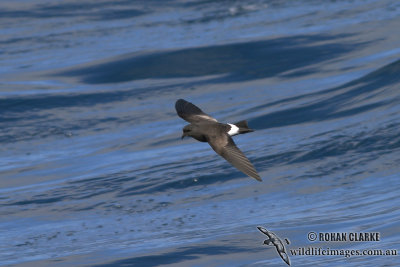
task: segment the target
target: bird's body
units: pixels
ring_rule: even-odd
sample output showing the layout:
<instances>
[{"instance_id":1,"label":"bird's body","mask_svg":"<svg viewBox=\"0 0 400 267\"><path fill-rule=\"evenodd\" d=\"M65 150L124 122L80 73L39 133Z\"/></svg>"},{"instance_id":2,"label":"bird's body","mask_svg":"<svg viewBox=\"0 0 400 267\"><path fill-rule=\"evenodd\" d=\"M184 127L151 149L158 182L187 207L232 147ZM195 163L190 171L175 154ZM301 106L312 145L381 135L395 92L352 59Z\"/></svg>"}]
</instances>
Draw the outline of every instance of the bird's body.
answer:
<instances>
[{"instance_id":1,"label":"bird's body","mask_svg":"<svg viewBox=\"0 0 400 267\"><path fill-rule=\"evenodd\" d=\"M218 122L216 119L206 114L193 104L182 99L179 99L175 105L176 110L179 116L190 123L183 128L183 133L182 138L189 136L201 142L208 142L215 152L224 158L234 166L246 174L260 181L261 179L254 167L250 162L238 148L231 137L238 134L242 134L254 131L249 128L246 121L242 121L232 124L226 124Z\"/></svg>"},{"instance_id":2,"label":"bird's body","mask_svg":"<svg viewBox=\"0 0 400 267\"><path fill-rule=\"evenodd\" d=\"M216 138L217 136L221 131L228 132L230 128L227 124L223 124L218 122L205 121L203 122L195 123L187 125L183 128L183 132L189 133L190 131L190 136L195 139L201 142L208 142L207 138L211 138L215 137Z\"/></svg>"}]
</instances>

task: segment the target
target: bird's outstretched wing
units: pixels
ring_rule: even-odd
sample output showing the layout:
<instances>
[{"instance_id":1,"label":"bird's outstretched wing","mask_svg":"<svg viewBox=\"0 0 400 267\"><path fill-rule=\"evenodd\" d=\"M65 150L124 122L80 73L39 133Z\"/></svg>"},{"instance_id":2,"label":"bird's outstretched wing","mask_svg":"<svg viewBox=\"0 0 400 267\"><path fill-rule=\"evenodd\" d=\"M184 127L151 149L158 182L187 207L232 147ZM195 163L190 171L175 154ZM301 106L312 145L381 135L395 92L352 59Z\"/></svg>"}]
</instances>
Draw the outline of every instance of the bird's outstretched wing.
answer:
<instances>
[{"instance_id":1,"label":"bird's outstretched wing","mask_svg":"<svg viewBox=\"0 0 400 267\"><path fill-rule=\"evenodd\" d=\"M216 122L218 121L214 118L205 113L199 108L193 104L185 100L181 99L180 99L176 101L175 107L178 115L185 120L191 123L200 122L206 120Z\"/></svg>"},{"instance_id":2,"label":"bird's outstretched wing","mask_svg":"<svg viewBox=\"0 0 400 267\"><path fill-rule=\"evenodd\" d=\"M261 231L261 232L269 237L271 237L270 234L270 232L266 229L260 226L257 226L258 230Z\"/></svg>"},{"instance_id":3,"label":"bird's outstretched wing","mask_svg":"<svg viewBox=\"0 0 400 267\"><path fill-rule=\"evenodd\" d=\"M212 136L208 138L208 142L215 152L221 156L235 167L247 175L254 178L259 181L263 181L260 177L252 164L246 157L238 148L231 137L227 134L220 134L222 135Z\"/></svg>"}]
</instances>

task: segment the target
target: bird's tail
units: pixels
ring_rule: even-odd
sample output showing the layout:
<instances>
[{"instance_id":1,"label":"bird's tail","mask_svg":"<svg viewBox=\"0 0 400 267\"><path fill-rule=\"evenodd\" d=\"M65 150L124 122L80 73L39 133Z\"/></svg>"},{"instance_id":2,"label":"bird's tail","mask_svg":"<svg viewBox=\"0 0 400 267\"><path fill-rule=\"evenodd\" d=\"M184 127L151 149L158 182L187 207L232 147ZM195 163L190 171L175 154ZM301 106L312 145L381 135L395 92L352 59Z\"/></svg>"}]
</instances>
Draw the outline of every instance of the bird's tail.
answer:
<instances>
[{"instance_id":1,"label":"bird's tail","mask_svg":"<svg viewBox=\"0 0 400 267\"><path fill-rule=\"evenodd\" d=\"M245 120L241 120L243 121L240 121L233 124L239 128L239 134L245 134L243 133L253 132L254 130L249 128L248 125L247 121Z\"/></svg>"}]
</instances>

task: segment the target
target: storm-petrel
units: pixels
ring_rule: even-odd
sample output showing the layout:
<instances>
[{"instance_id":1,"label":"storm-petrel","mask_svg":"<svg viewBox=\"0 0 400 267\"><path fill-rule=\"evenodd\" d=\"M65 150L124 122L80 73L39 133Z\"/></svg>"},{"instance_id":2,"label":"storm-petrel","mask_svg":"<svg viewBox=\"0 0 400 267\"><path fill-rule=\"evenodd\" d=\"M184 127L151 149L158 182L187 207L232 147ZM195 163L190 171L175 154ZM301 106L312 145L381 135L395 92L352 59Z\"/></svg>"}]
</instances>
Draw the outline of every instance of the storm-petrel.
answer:
<instances>
[{"instance_id":1,"label":"storm-petrel","mask_svg":"<svg viewBox=\"0 0 400 267\"><path fill-rule=\"evenodd\" d=\"M202 142L208 142L212 149L235 167L247 175L256 179L262 181L254 167L246 157L238 148L231 137L238 134L242 134L255 131L249 128L246 120L231 124L230 123L226 124L218 122L216 119L208 115L195 105L182 99L176 101L175 107L178 115L182 118L191 123L183 128L182 140L186 136L190 136L195 139Z\"/></svg>"},{"instance_id":2,"label":"storm-petrel","mask_svg":"<svg viewBox=\"0 0 400 267\"><path fill-rule=\"evenodd\" d=\"M257 226L258 229L264 234L268 236L268 239L264 240L263 244L276 246L275 247L282 260L290 266L290 260L285 247L283 243L279 237L274 233L260 226ZM288 239L285 239L286 243L289 244L289 243Z\"/></svg>"}]
</instances>

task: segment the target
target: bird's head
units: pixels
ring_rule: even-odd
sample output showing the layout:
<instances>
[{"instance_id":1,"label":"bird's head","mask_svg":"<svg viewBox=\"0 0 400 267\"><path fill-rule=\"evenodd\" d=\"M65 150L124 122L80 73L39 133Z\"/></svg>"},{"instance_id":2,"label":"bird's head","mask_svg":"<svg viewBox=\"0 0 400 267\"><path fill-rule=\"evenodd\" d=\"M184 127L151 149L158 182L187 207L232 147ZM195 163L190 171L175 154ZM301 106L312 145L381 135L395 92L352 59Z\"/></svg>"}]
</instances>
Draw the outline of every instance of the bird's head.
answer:
<instances>
[{"instance_id":1,"label":"bird's head","mask_svg":"<svg viewBox=\"0 0 400 267\"><path fill-rule=\"evenodd\" d=\"M183 131L181 139L182 139L186 136L190 136L190 134L193 128L192 125L187 125L183 128L182 132Z\"/></svg>"}]
</instances>

